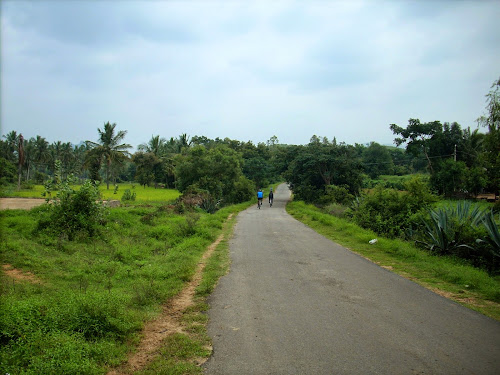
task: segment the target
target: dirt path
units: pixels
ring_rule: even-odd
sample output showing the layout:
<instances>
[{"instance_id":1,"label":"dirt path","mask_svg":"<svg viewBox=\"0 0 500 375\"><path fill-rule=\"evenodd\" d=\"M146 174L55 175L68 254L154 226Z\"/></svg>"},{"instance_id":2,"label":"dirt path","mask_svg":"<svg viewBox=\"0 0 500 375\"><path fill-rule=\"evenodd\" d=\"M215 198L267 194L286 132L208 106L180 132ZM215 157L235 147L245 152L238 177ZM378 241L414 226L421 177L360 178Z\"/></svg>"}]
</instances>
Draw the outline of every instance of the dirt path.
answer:
<instances>
[{"instance_id":1,"label":"dirt path","mask_svg":"<svg viewBox=\"0 0 500 375\"><path fill-rule=\"evenodd\" d=\"M45 199L41 198L0 198L0 210L11 209L21 209L28 210L41 205L45 203Z\"/></svg>"}]
</instances>

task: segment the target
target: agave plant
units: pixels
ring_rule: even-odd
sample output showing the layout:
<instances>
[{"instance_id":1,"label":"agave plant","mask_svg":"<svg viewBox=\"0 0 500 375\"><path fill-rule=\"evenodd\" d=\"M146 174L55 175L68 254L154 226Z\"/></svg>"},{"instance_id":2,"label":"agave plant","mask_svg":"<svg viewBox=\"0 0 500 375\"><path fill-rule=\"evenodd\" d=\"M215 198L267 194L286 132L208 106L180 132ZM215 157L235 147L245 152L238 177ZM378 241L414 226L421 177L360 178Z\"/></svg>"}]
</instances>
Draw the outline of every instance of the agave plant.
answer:
<instances>
[{"instance_id":1,"label":"agave plant","mask_svg":"<svg viewBox=\"0 0 500 375\"><path fill-rule=\"evenodd\" d=\"M478 239L477 242L485 242L489 244L491 248L490 249L494 256L500 257L500 233L499 229L498 224L496 224L493 212L489 212L489 214L485 215L484 214L483 223L488 233L488 237L484 239Z\"/></svg>"},{"instance_id":2,"label":"agave plant","mask_svg":"<svg viewBox=\"0 0 500 375\"><path fill-rule=\"evenodd\" d=\"M468 201L463 201L454 206L450 206L433 210L429 210L429 220L423 220L425 227L423 234L424 240L416 242L423 245L431 251L441 254L451 254L455 253L462 248L474 250L472 246L462 243L458 240L460 236L460 230L468 226L477 227L484 221L487 211L476 204L474 205Z\"/></svg>"}]
</instances>

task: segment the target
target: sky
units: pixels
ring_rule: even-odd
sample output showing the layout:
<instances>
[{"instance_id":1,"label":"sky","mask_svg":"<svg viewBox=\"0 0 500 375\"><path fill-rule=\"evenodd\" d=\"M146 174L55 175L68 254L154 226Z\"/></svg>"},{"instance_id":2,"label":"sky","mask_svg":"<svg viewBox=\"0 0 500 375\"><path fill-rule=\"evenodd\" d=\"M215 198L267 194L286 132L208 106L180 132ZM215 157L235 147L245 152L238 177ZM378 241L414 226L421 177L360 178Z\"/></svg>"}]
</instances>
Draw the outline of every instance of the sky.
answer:
<instances>
[{"instance_id":1,"label":"sky","mask_svg":"<svg viewBox=\"0 0 500 375\"><path fill-rule=\"evenodd\" d=\"M2 136L13 130L27 138L39 135L51 142L60 141L76 144L86 140L96 141L105 122L117 123L116 129L128 131L125 140L135 148L157 135L169 139L180 135L228 138L258 144L276 136L280 144L307 144L314 135L349 144L374 142L391 145L395 137L388 127L393 123L405 127L411 117L423 121L457 122L463 127L477 128L476 119L485 113L486 95L494 81L500 77L500 1L465 1L369 0L257 1L229 0L145 1L117 0L23 1L1 0L1 53L0 120Z\"/></svg>"}]
</instances>

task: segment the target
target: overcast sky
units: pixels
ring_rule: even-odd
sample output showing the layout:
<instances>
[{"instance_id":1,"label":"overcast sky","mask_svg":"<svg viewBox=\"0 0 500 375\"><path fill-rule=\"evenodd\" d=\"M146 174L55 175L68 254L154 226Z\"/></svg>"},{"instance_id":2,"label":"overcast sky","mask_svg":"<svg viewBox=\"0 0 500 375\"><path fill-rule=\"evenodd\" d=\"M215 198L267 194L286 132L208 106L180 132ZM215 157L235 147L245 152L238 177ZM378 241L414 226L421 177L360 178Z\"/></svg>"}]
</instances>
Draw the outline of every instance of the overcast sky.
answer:
<instances>
[{"instance_id":1,"label":"overcast sky","mask_svg":"<svg viewBox=\"0 0 500 375\"><path fill-rule=\"evenodd\" d=\"M486 96L493 81L500 77L500 1L357 1L194 1L46 1L1 1L1 135L14 130L28 138L41 135L51 142L59 140L76 144L85 140L97 141L98 131L106 121L117 123L117 129L128 131L125 141L135 147L157 135L168 139L183 134L236 139L242 141L265 142L275 134L283 144L306 144L314 134L350 144L374 141L391 145L395 137L389 129L391 122L405 127L411 117L424 121L458 122L463 127L477 128L475 119L484 113Z\"/></svg>"}]
</instances>

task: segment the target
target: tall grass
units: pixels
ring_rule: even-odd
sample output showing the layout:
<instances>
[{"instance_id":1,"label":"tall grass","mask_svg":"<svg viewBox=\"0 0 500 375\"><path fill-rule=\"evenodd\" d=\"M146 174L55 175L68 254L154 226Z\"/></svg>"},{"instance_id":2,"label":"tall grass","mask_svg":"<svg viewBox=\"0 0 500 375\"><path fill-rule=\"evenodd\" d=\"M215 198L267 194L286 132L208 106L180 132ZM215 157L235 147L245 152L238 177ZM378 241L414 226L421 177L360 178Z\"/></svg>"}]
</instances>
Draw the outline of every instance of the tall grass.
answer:
<instances>
[{"instance_id":1,"label":"tall grass","mask_svg":"<svg viewBox=\"0 0 500 375\"><path fill-rule=\"evenodd\" d=\"M319 233L383 266L390 268L398 273L432 289L438 289L446 293L451 293L457 301L496 319L500 321L500 278L491 276L485 271L473 267L464 261L449 257L434 256L426 251L418 248L411 243L398 239L390 239L382 238L370 230L363 229L350 221L324 213L314 206L298 201L292 201L287 206L287 211L297 219L308 225ZM375 238L379 239L373 246L368 242Z\"/></svg>"}]
</instances>

